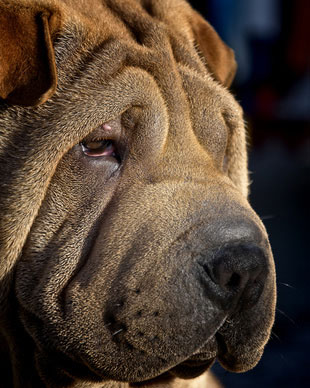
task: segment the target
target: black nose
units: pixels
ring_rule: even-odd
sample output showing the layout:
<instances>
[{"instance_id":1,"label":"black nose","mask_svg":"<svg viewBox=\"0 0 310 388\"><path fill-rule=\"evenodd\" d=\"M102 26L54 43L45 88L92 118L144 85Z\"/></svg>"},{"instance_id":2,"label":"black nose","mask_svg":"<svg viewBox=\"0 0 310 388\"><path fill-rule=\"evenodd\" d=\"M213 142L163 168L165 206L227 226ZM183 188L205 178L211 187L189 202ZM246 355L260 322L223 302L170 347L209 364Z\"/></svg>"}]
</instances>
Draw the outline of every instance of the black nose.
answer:
<instances>
[{"instance_id":1,"label":"black nose","mask_svg":"<svg viewBox=\"0 0 310 388\"><path fill-rule=\"evenodd\" d=\"M235 309L236 305L243 309L249 308L256 304L262 292L268 271L268 263L264 249L253 243L240 242L226 245L214 251L201 264L205 272L205 284L208 293L208 297L221 304L221 307L226 310Z\"/></svg>"}]
</instances>

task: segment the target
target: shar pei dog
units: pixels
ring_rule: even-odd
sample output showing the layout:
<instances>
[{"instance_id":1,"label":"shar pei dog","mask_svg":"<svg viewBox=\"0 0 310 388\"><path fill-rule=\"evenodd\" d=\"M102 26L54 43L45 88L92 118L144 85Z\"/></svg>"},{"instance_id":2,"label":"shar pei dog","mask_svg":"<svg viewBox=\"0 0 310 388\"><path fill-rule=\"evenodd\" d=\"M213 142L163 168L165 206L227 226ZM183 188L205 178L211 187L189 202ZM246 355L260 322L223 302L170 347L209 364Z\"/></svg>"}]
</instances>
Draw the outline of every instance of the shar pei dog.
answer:
<instances>
[{"instance_id":1,"label":"shar pei dog","mask_svg":"<svg viewBox=\"0 0 310 388\"><path fill-rule=\"evenodd\" d=\"M228 90L236 69L233 52L223 43L210 25L183 0L0 0L0 200L1 206L0 229L0 385L5 388L158 386L163 387L207 387L208 370L216 358L226 370L241 372L254 367L261 357L273 324L275 305L275 273L272 255L264 225L249 205L245 132L241 108Z\"/></svg>"}]
</instances>

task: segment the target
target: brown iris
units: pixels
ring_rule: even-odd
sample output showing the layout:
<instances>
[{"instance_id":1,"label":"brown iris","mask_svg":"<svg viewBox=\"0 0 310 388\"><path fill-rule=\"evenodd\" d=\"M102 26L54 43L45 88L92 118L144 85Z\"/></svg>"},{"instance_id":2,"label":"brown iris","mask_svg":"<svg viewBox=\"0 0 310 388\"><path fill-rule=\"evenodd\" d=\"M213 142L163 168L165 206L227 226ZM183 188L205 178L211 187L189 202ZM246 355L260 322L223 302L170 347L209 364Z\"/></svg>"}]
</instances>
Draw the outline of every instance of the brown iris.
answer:
<instances>
[{"instance_id":1,"label":"brown iris","mask_svg":"<svg viewBox=\"0 0 310 388\"><path fill-rule=\"evenodd\" d=\"M80 144L82 148L82 152L86 155L92 157L97 157L110 156L115 157L115 153L116 151L114 142L112 140L104 139L105 140L85 141L81 142Z\"/></svg>"}]
</instances>

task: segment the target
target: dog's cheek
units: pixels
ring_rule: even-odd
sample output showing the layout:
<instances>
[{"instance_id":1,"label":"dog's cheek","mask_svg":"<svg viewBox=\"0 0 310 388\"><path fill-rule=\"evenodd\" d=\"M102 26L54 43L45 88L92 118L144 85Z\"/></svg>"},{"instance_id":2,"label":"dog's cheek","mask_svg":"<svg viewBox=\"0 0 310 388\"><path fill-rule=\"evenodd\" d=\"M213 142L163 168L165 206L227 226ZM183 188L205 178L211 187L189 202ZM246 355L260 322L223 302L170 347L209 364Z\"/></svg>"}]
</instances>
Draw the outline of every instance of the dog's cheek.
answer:
<instances>
[{"instance_id":1,"label":"dog's cheek","mask_svg":"<svg viewBox=\"0 0 310 388\"><path fill-rule=\"evenodd\" d=\"M86 252L90 249L96 233L96 229L106 205L111 197L118 180L117 164L112 160L103 161L95 160L90 161L86 158L77 156L77 150L73 149L61 160L52 179L46 195L36 219L29 234L17 267L16 286L17 296L22 305L33 313L42 317L51 312L46 312L46 301L52 302L47 310L53 310L53 304L56 293L60 292L70 277L79 265Z\"/></svg>"},{"instance_id":2,"label":"dog's cheek","mask_svg":"<svg viewBox=\"0 0 310 388\"><path fill-rule=\"evenodd\" d=\"M107 202L111 196L118 180L119 174L119 164L112 158L108 158L104 160L100 158L90 158L81 154L79 144L67 153L60 162L52 179L35 224L46 220L54 225L66 219L72 223L80 226L85 230L103 211ZM52 213L53 217L49 217Z\"/></svg>"}]
</instances>

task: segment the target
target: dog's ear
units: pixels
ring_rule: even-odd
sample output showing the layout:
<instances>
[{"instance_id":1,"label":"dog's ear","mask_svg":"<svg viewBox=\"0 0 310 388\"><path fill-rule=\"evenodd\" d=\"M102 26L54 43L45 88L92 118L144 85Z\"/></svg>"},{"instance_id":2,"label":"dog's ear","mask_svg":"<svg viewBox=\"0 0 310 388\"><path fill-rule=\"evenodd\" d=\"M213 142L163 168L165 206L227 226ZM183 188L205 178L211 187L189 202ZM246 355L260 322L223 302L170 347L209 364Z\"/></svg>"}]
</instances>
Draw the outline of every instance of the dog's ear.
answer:
<instances>
[{"instance_id":1,"label":"dog's ear","mask_svg":"<svg viewBox=\"0 0 310 388\"><path fill-rule=\"evenodd\" d=\"M204 57L207 66L214 78L226 86L230 86L236 73L237 65L235 60L234 51L225 44L210 24L203 19L203 18L198 12L194 11L191 15L190 20L194 36L195 42L199 51Z\"/></svg>"},{"instance_id":2,"label":"dog's ear","mask_svg":"<svg viewBox=\"0 0 310 388\"><path fill-rule=\"evenodd\" d=\"M10 6L5 1L0 7L0 98L9 103L25 106L36 106L43 103L54 94L57 83L57 76L53 45L53 38L60 27L61 21L60 13L57 11L33 9L32 7L26 7L14 5Z\"/></svg>"}]
</instances>

